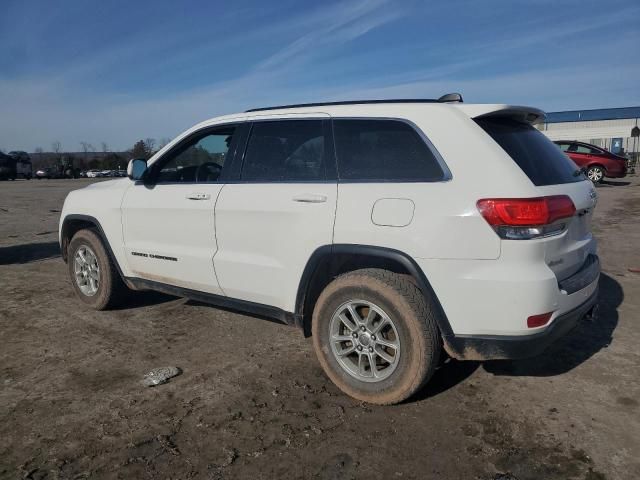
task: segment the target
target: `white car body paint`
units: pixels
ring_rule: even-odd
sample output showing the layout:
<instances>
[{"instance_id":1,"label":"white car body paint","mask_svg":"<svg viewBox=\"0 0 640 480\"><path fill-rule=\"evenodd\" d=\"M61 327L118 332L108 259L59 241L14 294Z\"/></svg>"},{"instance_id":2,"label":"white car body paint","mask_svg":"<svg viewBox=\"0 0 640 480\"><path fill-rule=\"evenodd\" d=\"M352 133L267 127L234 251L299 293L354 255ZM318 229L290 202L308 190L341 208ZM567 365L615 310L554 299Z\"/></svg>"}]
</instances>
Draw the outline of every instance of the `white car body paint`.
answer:
<instances>
[{"instance_id":1,"label":"white car body paint","mask_svg":"<svg viewBox=\"0 0 640 480\"><path fill-rule=\"evenodd\" d=\"M500 239L480 214L475 203L482 198L523 198L562 194L570 197L578 211L594 207L590 181L541 187L535 186L505 151L484 132L472 118L496 114L537 122L544 114L537 109L507 105L409 104L361 104L329 106L297 108L225 116L200 123L172 141L149 160L149 166L160 159L166 152L193 132L213 125L262 119L307 118L382 118L409 121L426 136L451 173L444 181L425 183L344 183L335 181L320 183L239 183L196 185L159 185L150 190L127 179L104 182L68 194L62 213L61 224L67 214L84 214L98 219L124 276L142 278L277 307L292 313L303 269L314 250L322 245L343 244L379 246L403 252L416 262L429 280L455 335L529 335L549 327L527 328L526 317L553 311L553 320L584 302L597 288L597 281L570 295L559 290L558 281L575 273L587 253L596 253L596 244L590 232L591 213L572 218L566 231L556 236L525 241ZM153 265L130 253L138 251L178 258L178 262L158 261ZM193 191L211 196L204 202L192 202L184 198ZM407 202L413 203L410 216Z\"/></svg>"}]
</instances>

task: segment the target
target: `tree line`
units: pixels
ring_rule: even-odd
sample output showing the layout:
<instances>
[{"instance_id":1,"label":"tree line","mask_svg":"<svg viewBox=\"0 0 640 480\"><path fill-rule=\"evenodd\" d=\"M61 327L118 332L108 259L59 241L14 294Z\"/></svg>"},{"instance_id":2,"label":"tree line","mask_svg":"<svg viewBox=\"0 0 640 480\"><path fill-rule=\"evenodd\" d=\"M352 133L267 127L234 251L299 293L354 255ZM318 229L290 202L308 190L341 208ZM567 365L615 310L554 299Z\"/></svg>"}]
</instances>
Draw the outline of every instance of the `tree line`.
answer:
<instances>
[{"instance_id":1,"label":"tree line","mask_svg":"<svg viewBox=\"0 0 640 480\"><path fill-rule=\"evenodd\" d=\"M65 149L60 141L52 142L50 151L45 151L42 147L38 147L30 155L34 171L41 168L52 167L64 160L71 160L75 168L86 170L94 169L101 170L112 170L125 169L129 160L133 158L149 158L168 143L170 139L164 138L159 141L153 138L146 138L138 141L129 149L122 151L113 151L106 142L101 142L98 148L89 142L83 141L79 142L80 150L72 151Z\"/></svg>"}]
</instances>

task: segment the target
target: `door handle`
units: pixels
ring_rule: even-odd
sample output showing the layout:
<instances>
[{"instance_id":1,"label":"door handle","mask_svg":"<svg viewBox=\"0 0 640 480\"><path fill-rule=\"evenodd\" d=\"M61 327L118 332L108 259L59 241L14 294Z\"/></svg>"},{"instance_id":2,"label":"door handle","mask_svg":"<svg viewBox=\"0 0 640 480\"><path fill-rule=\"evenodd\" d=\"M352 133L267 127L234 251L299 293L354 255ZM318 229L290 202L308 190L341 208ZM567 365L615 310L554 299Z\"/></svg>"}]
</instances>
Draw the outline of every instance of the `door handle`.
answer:
<instances>
[{"instance_id":1,"label":"door handle","mask_svg":"<svg viewBox=\"0 0 640 480\"><path fill-rule=\"evenodd\" d=\"M189 193L191 194L187 194L185 198L187 199L194 200L208 200L212 197L208 194L202 193Z\"/></svg>"},{"instance_id":2,"label":"door handle","mask_svg":"<svg viewBox=\"0 0 640 480\"><path fill-rule=\"evenodd\" d=\"M325 195L307 194L302 194L293 197L293 201L303 203L323 203L327 201L327 197Z\"/></svg>"}]
</instances>

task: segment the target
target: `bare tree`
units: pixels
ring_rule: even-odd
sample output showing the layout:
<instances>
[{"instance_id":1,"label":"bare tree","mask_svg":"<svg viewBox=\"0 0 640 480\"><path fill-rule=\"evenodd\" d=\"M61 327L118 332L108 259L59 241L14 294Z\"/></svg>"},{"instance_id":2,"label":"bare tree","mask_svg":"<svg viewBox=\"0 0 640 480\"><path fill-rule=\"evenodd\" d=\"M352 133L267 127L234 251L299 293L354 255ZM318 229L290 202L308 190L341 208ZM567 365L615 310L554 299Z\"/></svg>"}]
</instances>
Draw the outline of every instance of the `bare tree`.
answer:
<instances>
[{"instance_id":1,"label":"bare tree","mask_svg":"<svg viewBox=\"0 0 640 480\"><path fill-rule=\"evenodd\" d=\"M35 153L39 155L40 156L42 155L44 151L42 147L36 147L35 149Z\"/></svg>"},{"instance_id":2,"label":"bare tree","mask_svg":"<svg viewBox=\"0 0 640 480\"><path fill-rule=\"evenodd\" d=\"M88 159L89 146L90 144L88 142L82 141L81 140L80 144L84 153L84 160L87 161Z\"/></svg>"},{"instance_id":3,"label":"bare tree","mask_svg":"<svg viewBox=\"0 0 640 480\"><path fill-rule=\"evenodd\" d=\"M60 153L62 149L62 145L60 141L54 141L52 144L52 151L57 154L59 154Z\"/></svg>"},{"instance_id":4,"label":"bare tree","mask_svg":"<svg viewBox=\"0 0 640 480\"><path fill-rule=\"evenodd\" d=\"M94 146L91 143L83 141L80 144L84 153L84 157L86 161L89 152L95 152L96 150Z\"/></svg>"},{"instance_id":5,"label":"bare tree","mask_svg":"<svg viewBox=\"0 0 640 480\"><path fill-rule=\"evenodd\" d=\"M151 156L154 150L154 147L157 141L153 138L146 138L144 141L145 148L148 155Z\"/></svg>"},{"instance_id":6,"label":"bare tree","mask_svg":"<svg viewBox=\"0 0 640 480\"><path fill-rule=\"evenodd\" d=\"M103 141L102 143L101 141L101 148L103 153L108 153L110 151L107 143Z\"/></svg>"},{"instance_id":7,"label":"bare tree","mask_svg":"<svg viewBox=\"0 0 640 480\"><path fill-rule=\"evenodd\" d=\"M160 141L159 146L158 144L158 149L162 149L163 148L169 143L170 143L171 139L167 137L163 137Z\"/></svg>"}]
</instances>

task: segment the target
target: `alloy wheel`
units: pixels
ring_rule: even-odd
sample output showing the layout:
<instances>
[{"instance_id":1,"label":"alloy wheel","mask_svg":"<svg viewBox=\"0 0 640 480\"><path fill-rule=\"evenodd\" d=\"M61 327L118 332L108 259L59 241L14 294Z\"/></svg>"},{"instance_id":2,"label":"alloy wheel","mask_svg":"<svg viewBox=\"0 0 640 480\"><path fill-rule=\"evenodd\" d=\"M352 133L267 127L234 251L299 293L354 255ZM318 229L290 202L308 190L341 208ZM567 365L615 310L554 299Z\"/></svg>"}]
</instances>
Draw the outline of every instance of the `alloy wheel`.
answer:
<instances>
[{"instance_id":1,"label":"alloy wheel","mask_svg":"<svg viewBox=\"0 0 640 480\"><path fill-rule=\"evenodd\" d=\"M363 382L379 382L389 377L397 367L401 352L400 340L396 326L391 318L378 306L370 302L362 300L351 300L342 304L334 313L330 321L329 330L331 349L339 365L350 375Z\"/></svg>"},{"instance_id":2,"label":"alloy wheel","mask_svg":"<svg viewBox=\"0 0 640 480\"><path fill-rule=\"evenodd\" d=\"M86 245L81 245L76 251L74 258L74 266L75 280L78 287L83 294L87 296L92 296L96 294L99 288L100 276L100 268L95 254L91 248Z\"/></svg>"},{"instance_id":3,"label":"alloy wheel","mask_svg":"<svg viewBox=\"0 0 640 480\"><path fill-rule=\"evenodd\" d=\"M587 171L587 175L589 179L590 180L594 183L598 183L599 182L603 179L604 175L604 174L603 170L599 167L592 167Z\"/></svg>"}]
</instances>

